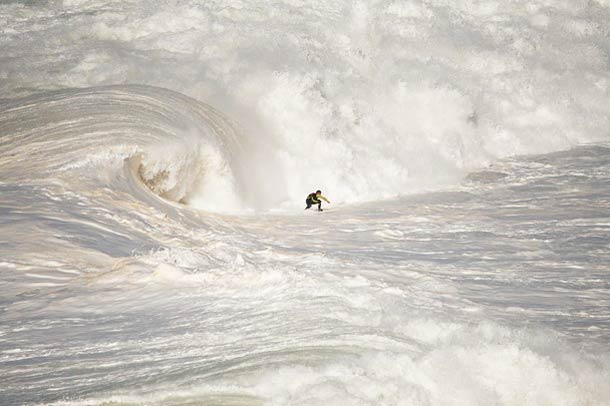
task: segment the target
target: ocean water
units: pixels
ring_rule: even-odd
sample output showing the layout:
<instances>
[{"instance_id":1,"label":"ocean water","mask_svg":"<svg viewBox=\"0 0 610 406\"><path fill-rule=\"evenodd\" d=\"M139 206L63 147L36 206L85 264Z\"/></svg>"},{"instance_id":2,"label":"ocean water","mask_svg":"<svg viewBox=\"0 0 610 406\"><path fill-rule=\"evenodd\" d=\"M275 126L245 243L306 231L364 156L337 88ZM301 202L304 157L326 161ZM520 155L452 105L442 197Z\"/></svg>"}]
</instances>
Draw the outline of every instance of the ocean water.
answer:
<instances>
[{"instance_id":1,"label":"ocean water","mask_svg":"<svg viewBox=\"0 0 610 406\"><path fill-rule=\"evenodd\" d=\"M460 1L147 1L6 1L0 4L0 405L520 405L610 405L610 13L608 0ZM303 210L305 195L320 188L331 201L322 213Z\"/></svg>"}]
</instances>

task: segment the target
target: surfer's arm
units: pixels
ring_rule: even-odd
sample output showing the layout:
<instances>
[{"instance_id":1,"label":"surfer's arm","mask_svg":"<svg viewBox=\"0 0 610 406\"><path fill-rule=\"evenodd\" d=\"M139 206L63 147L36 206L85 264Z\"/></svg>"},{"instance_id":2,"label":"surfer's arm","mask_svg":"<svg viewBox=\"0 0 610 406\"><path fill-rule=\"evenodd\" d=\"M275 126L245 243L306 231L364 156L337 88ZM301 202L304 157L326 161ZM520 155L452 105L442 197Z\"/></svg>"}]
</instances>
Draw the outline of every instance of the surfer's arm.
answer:
<instances>
[{"instance_id":1,"label":"surfer's arm","mask_svg":"<svg viewBox=\"0 0 610 406\"><path fill-rule=\"evenodd\" d=\"M319 198L324 200L325 201L330 204L330 201L325 197L321 195L317 197L319 197Z\"/></svg>"}]
</instances>

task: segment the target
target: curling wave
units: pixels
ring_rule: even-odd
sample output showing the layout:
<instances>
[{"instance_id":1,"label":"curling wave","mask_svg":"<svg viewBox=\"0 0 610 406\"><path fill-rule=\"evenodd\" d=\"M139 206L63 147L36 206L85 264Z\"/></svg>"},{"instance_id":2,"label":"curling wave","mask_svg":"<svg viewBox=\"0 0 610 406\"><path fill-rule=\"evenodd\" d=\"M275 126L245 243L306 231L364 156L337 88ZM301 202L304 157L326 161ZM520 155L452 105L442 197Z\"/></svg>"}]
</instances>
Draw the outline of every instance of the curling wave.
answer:
<instances>
[{"instance_id":1,"label":"curling wave","mask_svg":"<svg viewBox=\"0 0 610 406\"><path fill-rule=\"evenodd\" d=\"M466 173L505 157L566 150L580 143L607 142L610 104L609 53L607 22L610 17L608 1L551 2L543 0L525 2L367 1L280 2L269 8L249 0L237 0L230 8L220 2L180 1L72 1L36 3L18 1L0 5L0 19L7 25L0 41L7 54L0 67L2 97L14 98L42 90L129 83L140 83L163 87L212 104L243 127L243 155L223 161L230 152L202 147L201 160L193 155L198 146L170 147L168 152L181 162L168 163L163 144L162 162L142 157L144 182L166 198L212 209L299 207L307 192L321 187L334 201L355 202L395 196L456 184ZM153 91L157 111L179 118L173 123L156 122L171 119L144 113L143 120L121 111L127 122L113 123L123 129L131 120L147 126L177 128L184 135L204 124L185 125L193 119L194 102L181 96ZM204 172L207 180L194 180Z\"/></svg>"},{"instance_id":2,"label":"curling wave","mask_svg":"<svg viewBox=\"0 0 610 406\"><path fill-rule=\"evenodd\" d=\"M68 180L67 187L78 188L79 183L86 182L103 183L116 180L124 168L133 172L129 176L136 177L154 193L167 200L209 210L232 211L241 208L239 177L240 140L234 127L228 119L208 105L172 91L148 86L108 86L49 92L11 101L2 107L0 122L0 132L4 134L0 148L0 165L5 179L17 180L23 177L53 180Z\"/></svg>"}]
</instances>

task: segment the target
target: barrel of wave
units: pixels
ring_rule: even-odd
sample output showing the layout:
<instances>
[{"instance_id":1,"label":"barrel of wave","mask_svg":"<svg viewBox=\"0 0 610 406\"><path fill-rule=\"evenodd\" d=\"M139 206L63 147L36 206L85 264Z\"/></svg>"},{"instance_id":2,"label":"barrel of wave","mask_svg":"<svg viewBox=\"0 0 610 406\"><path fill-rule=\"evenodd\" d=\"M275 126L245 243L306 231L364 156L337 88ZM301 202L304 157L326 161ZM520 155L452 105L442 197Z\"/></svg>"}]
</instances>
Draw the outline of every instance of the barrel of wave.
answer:
<instances>
[{"instance_id":1,"label":"barrel of wave","mask_svg":"<svg viewBox=\"0 0 610 406\"><path fill-rule=\"evenodd\" d=\"M108 184L112 179L120 176L124 167L132 170L152 192L167 200L209 210L224 211L237 211L241 209L237 171L241 151L240 142L234 125L220 113L208 105L172 91L148 86L121 85L51 91L9 101L0 106L0 125L3 135L3 142L0 146L0 169L5 180L43 177L49 180L59 179L63 185L76 189L84 187L83 182Z\"/></svg>"},{"instance_id":2,"label":"barrel of wave","mask_svg":"<svg viewBox=\"0 0 610 406\"><path fill-rule=\"evenodd\" d=\"M244 207L238 193L237 183L232 169L221 148L194 135L190 135L180 142L167 145L161 144L150 146L142 153L132 158L136 164L137 175L150 190L164 199L208 211L232 213L243 211Z\"/></svg>"}]
</instances>

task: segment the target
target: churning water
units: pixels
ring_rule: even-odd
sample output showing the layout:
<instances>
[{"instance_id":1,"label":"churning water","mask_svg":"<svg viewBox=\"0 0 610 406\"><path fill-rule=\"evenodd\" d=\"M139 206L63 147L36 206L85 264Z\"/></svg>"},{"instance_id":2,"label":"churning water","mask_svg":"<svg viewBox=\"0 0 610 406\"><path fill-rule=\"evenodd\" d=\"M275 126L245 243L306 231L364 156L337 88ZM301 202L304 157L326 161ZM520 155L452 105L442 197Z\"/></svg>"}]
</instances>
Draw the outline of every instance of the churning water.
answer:
<instances>
[{"instance_id":1,"label":"churning water","mask_svg":"<svg viewBox=\"0 0 610 406\"><path fill-rule=\"evenodd\" d=\"M297 1L155 1L47 0L0 3L0 405L610 405L610 62L609 1ZM332 202L323 213L303 211L305 195L319 187Z\"/></svg>"}]
</instances>

